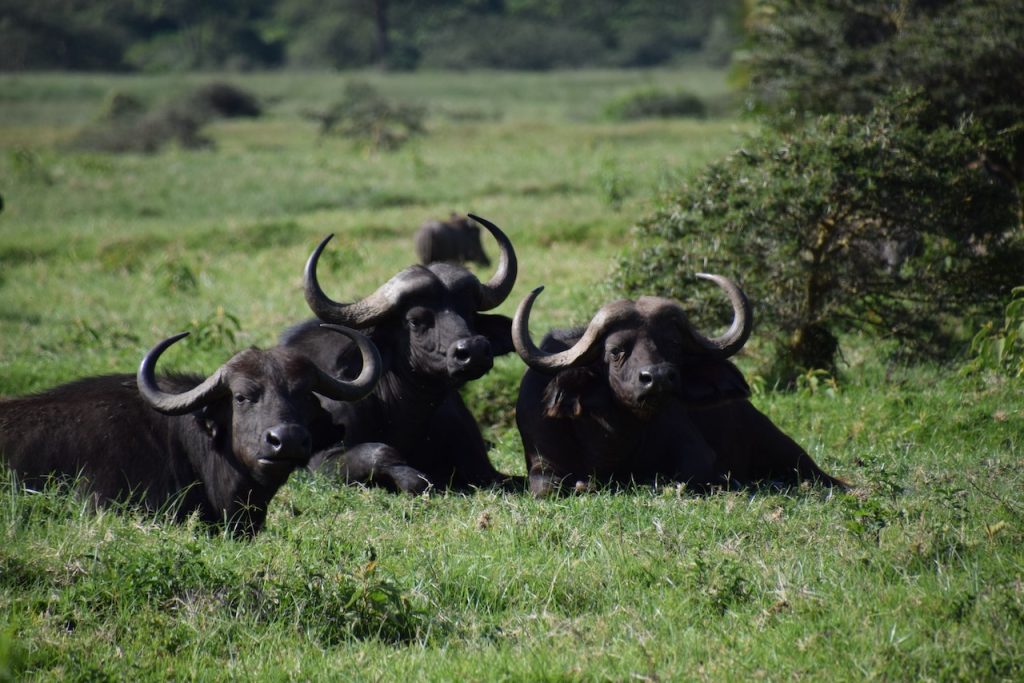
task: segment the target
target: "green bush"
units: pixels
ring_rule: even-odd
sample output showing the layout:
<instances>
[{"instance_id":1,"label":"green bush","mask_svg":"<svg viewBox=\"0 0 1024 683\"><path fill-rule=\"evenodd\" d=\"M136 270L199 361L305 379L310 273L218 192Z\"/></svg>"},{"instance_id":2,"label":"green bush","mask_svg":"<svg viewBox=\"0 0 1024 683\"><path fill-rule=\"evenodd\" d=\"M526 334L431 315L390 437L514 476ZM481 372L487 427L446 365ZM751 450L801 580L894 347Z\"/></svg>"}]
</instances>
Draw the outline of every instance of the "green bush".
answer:
<instances>
[{"instance_id":1,"label":"green bush","mask_svg":"<svg viewBox=\"0 0 1024 683\"><path fill-rule=\"evenodd\" d=\"M613 120L620 121L648 118L670 118L679 117L702 118L706 116L706 106L698 96L685 91L669 92L651 89L647 89L628 94L612 101L605 108L605 116Z\"/></svg>"},{"instance_id":2,"label":"green bush","mask_svg":"<svg viewBox=\"0 0 1024 683\"><path fill-rule=\"evenodd\" d=\"M985 369L991 370L1019 378L1024 376L1024 286L1013 288L1010 301L1006 306L1002 326L998 328L991 322L984 323L972 340L970 350L973 357L971 361L965 368L967 374Z\"/></svg>"},{"instance_id":3,"label":"green bush","mask_svg":"<svg viewBox=\"0 0 1024 683\"><path fill-rule=\"evenodd\" d=\"M74 148L101 152L128 153L132 152L155 153L173 141L185 149L200 149L212 147L214 142L201 133L201 129L214 118L259 117L263 110L255 95L246 90L223 81L214 81L168 101L150 110L138 97L122 92L112 92L105 100L95 121L82 129L71 143Z\"/></svg>"},{"instance_id":4,"label":"green bush","mask_svg":"<svg viewBox=\"0 0 1024 683\"><path fill-rule=\"evenodd\" d=\"M324 112L307 112L306 117L320 121L320 135L334 134L351 139L375 151L397 149L411 138L424 132L423 121L427 112L420 106L396 102L386 98L370 84L359 81L351 81L346 85L342 99Z\"/></svg>"},{"instance_id":5,"label":"green bush","mask_svg":"<svg viewBox=\"0 0 1024 683\"><path fill-rule=\"evenodd\" d=\"M756 106L784 126L821 113L865 114L901 86L920 90L926 104L922 112L922 125L929 128L956 126L966 117L985 132L984 149L988 168L1019 189L1024 175L1024 112L1020 95L1024 88L1024 15L1017 0L909 0L904 2L831 0L771 0L759 3L748 18L750 43L743 66Z\"/></svg>"},{"instance_id":6,"label":"green bush","mask_svg":"<svg viewBox=\"0 0 1024 683\"><path fill-rule=\"evenodd\" d=\"M1024 251L1013 191L970 161L978 152L980 132L968 125L928 132L917 125L921 101L905 95L866 116L826 116L793 133L764 132L726 159L710 166L640 225L633 250L621 262L615 283L631 293L658 293L683 299L696 298L702 308L721 309L720 295L711 288L694 286L693 272L710 271L737 277L755 303L760 335L776 343L773 367L764 370L770 379L788 384L811 368L834 372L840 333L853 329L866 329L902 340L904 351L950 355L953 325L974 313L989 315L1017 282Z\"/></svg>"}]
</instances>

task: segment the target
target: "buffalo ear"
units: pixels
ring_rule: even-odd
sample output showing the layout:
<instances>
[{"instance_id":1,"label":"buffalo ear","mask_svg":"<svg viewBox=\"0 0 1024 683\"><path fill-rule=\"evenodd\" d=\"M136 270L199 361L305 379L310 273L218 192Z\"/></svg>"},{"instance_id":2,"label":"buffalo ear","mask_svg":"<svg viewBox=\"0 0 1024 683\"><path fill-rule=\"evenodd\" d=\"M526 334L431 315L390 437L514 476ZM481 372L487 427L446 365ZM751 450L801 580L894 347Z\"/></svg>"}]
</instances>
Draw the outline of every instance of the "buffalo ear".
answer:
<instances>
[{"instance_id":1,"label":"buffalo ear","mask_svg":"<svg viewBox=\"0 0 1024 683\"><path fill-rule=\"evenodd\" d=\"M583 399L590 393L590 388L594 379L594 374L587 368L578 368L560 371L545 387L543 398L544 416L551 418L573 419L581 416L583 412Z\"/></svg>"},{"instance_id":2,"label":"buffalo ear","mask_svg":"<svg viewBox=\"0 0 1024 683\"><path fill-rule=\"evenodd\" d=\"M685 403L697 406L713 405L729 401L750 398L750 388L739 369L727 360L708 358L692 364L681 366L680 398Z\"/></svg>"},{"instance_id":3,"label":"buffalo ear","mask_svg":"<svg viewBox=\"0 0 1024 683\"><path fill-rule=\"evenodd\" d=\"M220 432L219 420L214 408L210 405L206 405L195 412L195 416L198 423L203 432L208 435L211 439L216 440Z\"/></svg>"},{"instance_id":4,"label":"buffalo ear","mask_svg":"<svg viewBox=\"0 0 1024 683\"><path fill-rule=\"evenodd\" d=\"M512 320L508 316L491 314L478 314L475 318L475 325L477 333L486 337L490 342L492 354L496 356L508 354L514 351L511 332Z\"/></svg>"}]
</instances>

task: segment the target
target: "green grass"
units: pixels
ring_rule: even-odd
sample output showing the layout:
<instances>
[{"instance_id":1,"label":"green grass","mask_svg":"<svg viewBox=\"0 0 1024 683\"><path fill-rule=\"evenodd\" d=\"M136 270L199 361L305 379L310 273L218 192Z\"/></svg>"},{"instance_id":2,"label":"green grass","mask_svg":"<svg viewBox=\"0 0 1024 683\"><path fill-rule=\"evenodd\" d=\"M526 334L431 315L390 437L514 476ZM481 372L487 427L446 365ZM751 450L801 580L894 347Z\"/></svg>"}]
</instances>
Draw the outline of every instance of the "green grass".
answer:
<instances>
[{"instance_id":1,"label":"green grass","mask_svg":"<svg viewBox=\"0 0 1024 683\"><path fill-rule=\"evenodd\" d=\"M828 471L853 483L853 494L830 496L816 489L727 493L700 498L660 487L548 500L490 492L412 498L297 474L273 501L266 531L249 543L128 510L96 510L59 491L25 492L0 479L0 679L542 680L839 679L1019 680L1024 674L1024 389L1019 380L957 376L956 368L887 366L884 348L858 341L837 391L823 384L790 394L760 393L755 401ZM263 119L217 123L209 129L217 150L117 156L69 152L63 144L93 117L112 88L155 102L212 77L0 75L0 395L18 395L92 373L133 370L147 347L178 330L198 332L166 355L165 367L208 372L243 345L271 345L285 326L308 316L300 288L304 259L323 234L335 232L321 281L340 300L365 293L413 260L412 232L424 218L475 211L506 229L520 254L520 281L500 312L508 314L532 287L548 285L535 309L533 329L580 323L612 295L603 282L634 221L688 172L736 146L751 125L727 118L611 124L599 118L606 101L640 87L685 88L712 100L726 97L720 74L660 71L539 74L360 74L388 95L428 106L428 135L395 153L371 155L341 139L321 139L301 113L339 98L346 77L327 73L231 76L271 102ZM510 411L522 364L507 356L465 395L485 425L499 469L523 473L522 453Z\"/></svg>"}]
</instances>

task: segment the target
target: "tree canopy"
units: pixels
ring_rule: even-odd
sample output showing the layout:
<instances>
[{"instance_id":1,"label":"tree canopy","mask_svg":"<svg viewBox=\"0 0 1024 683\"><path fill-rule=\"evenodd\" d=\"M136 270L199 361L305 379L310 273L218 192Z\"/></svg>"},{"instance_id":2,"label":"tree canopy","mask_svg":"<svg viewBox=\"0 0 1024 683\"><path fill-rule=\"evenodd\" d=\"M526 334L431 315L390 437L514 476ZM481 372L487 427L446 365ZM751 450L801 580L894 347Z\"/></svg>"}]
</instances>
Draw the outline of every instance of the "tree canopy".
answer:
<instances>
[{"instance_id":1,"label":"tree canopy","mask_svg":"<svg viewBox=\"0 0 1024 683\"><path fill-rule=\"evenodd\" d=\"M377 65L392 68L497 68L542 69L585 66L646 66L667 63L683 55L701 53L711 60L728 60L738 22L739 0L721 3L710 0L596 0L587 3L543 2L536 0L314 0L231 0L215 3L182 0L148 3L137 0L40 0L28 3L17 0L0 0L0 70L39 68L177 70L200 68L256 68L281 66L347 68Z\"/></svg>"},{"instance_id":2,"label":"tree canopy","mask_svg":"<svg viewBox=\"0 0 1024 683\"><path fill-rule=\"evenodd\" d=\"M769 378L788 383L808 369L835 370L840 334L854 327L899 338L901 351L947 355L956 350L955 333L974 314L991 315L1020 280L1019 264L1024 262L1024 237L1021 230L1021 189L1024 142L1024 74L1024 11L1013 0L920 0L857 2L850 0L776 0L756 4L747 17L751 45L743 64L756 110L764 113L765 128L734 155L708 167L667 199L663 207L639 225L635 249L623 259L616 279L626 291L701 299L701 291L690 286L693 271L713 270L738 276L758 303L763 335L777 343Z\"/></svg>"}]
</instances>

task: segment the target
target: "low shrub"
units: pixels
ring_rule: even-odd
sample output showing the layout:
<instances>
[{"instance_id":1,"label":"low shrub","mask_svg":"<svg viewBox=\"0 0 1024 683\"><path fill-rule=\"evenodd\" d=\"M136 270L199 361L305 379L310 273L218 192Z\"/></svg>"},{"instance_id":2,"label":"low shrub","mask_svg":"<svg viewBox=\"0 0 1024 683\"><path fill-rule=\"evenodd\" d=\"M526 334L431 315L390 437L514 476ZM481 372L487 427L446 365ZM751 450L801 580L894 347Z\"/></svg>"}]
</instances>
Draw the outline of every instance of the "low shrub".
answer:
<instances>
[{"instance_id":1,"label":"low shrub","mask_svg":"<svg viewBox=\"0 0 1024 683\"><path fill-rule=\"evenodd\" d=\"M353 140L375 151L397 149L411 138L424 133L423 121L426 114L425 107L392 101L384 96L368 82L352 81L346 85L342 99L325 111L309 111L305 113L307 118L320 121L320 135L339 135Z\"/></svg>"},{"instance_id":2,"label":"low shrub","mask_svg":"<svg viewBox=\"0 0 1024 683\"><path fill-rule=\"evenodd\" d=\"M604 113L607 118L617 121L624 121L647 118L702 118L706 116L706 106L698 96L685 91L669 92L653 89L647 89L628 94L614 100L606 105Z\"/></svg>"},{"instance_id":3,"label":"low shrub","mask_svg":"<svg viewBox=\"0 0 1024 683\"><path fill-rule=\"evenodd\" d=\"M213 141L199 133L204 121L194 114L171 109L161 109L140 115L125 115L109 120L103 120L82 130L73 141L72 146L82 150L113 153L155 153L171 142L175 142L185 149L200 149L212 147Z\"/></svg>"},{"instance_id":4,"label":"low shrub","mask_svg":"<svg viewBox=\"0 0 1024 683\"><path fill-rule=\"evenodd\" d=\"M213 147L213 142L201 133L201 128L216 117L257 117L263 112L258 100L252 93L224 82L212 82L154 109L147 110L142 101L130 94L115 92L108 97L94 123L81 130L72 143L74 148L93 151L116 153L154 153L173 142L185 149L201 149Z\"/></svg>"},{"instance_id":5,"label":"low shrub","mask_svg":"<svg viewBox=\"0 0 1024 683\"><path fill-rule=\"evenodd\" d=\"M966 374L985 370L991 370L1019 378L1024 376L1024 286L1013 288L1010 301L1006 306L1002 325L997 327L996 323L986 322L973 337L970 348L972 359L964 368Z\"/></svg>"}]
</instances>

